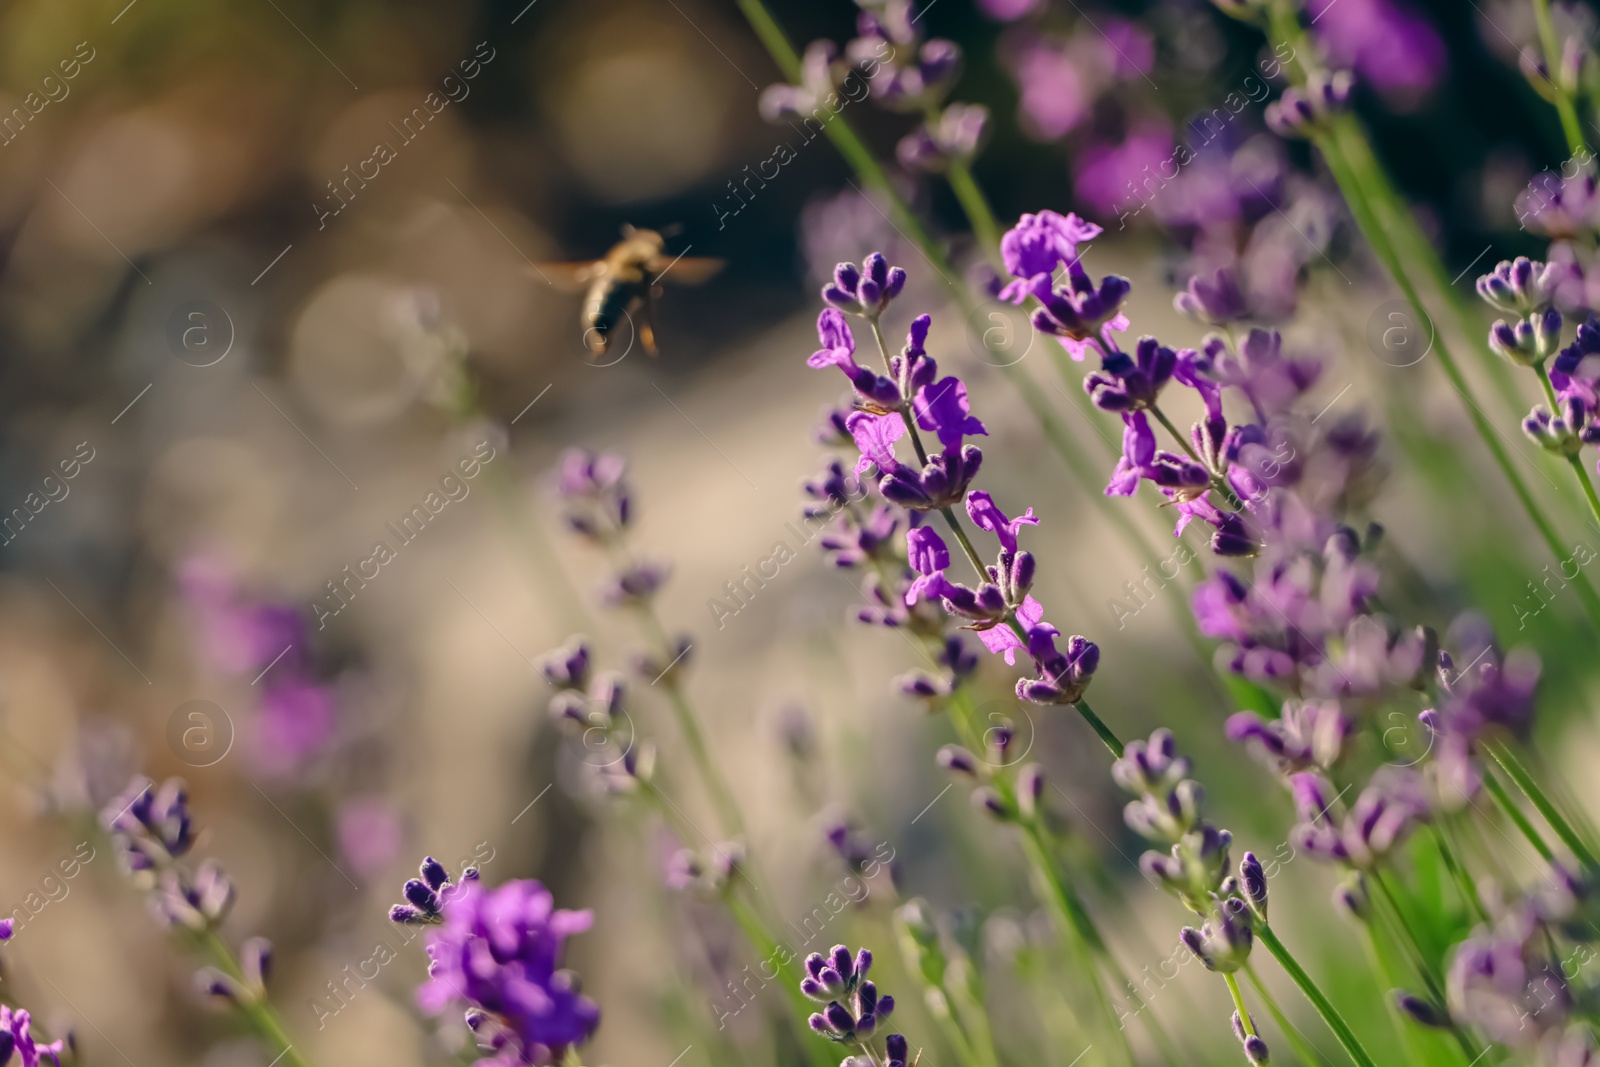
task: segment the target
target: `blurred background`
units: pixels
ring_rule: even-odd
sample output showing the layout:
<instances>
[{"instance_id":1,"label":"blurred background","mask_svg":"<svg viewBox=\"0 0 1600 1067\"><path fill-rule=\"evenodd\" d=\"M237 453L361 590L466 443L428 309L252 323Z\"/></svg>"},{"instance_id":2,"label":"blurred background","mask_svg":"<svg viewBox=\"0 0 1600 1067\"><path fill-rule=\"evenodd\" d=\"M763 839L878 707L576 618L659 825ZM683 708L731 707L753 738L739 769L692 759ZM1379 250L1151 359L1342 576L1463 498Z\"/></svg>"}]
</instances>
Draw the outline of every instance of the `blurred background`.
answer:
<instances>
[{"instance_id":1,"label":"blurred background","mask_svg":"<svg viewBox=\"0 0 1600 1067\"><path fill-rule=\"evenodd\" d=\"M629 456L640 552L672 567L661 614L693 643L689 681L783 907L807 916L849 873L821 832L847 814L867 847L892 847L898 870L839 919L840 941L877 931L898 894L927 896L1005 986L1039 940L1013 845L988 833L931 763L944 729L888 685L912 660L896 634L846 626L853 584L807 548L730 618L711 604L789 534L819 455L810 430L839 383L808 371L819 282L835 263L881 248L914 276L889 331L935 312L933 353L966 376L990 433L984 476L1005 509L1039 511L1040 598L1105 649L1096 704L1132 734L1166 722L1197 757L1224 823L1269 845L1283 827L1258 808L1265 774L1217 775L1227 704L1179 634L1180 596L1128 599L1142 565L1104 521L1100 485L1074 482L974 338L994 322L1015 330L1021 368L1083 450L1110 468L1106 422L1090 420L1015 319L962 321L912 246L820 137L766 182L748 178L793 132L761 121L757 97L779 75L730 0L519 0L471 4L18 0L0 13L0 514L0 750L8 778L0 829L0 898L29 917L3 958L9 992L98 1063L256 1065L271 1058L194 991L192 960L148 918L91 817L135 773L186 778L209 855L238 883L229 939L266 934L280 951L273 995L291 1031L321 1063L431 1064L457 1054L411 1000L426 959L411 943L370 982L347 979L392 932L384 913L424 852L490 881L535 876L598 919L571 959L606 1016L588 1062L652 1065L768 1060L763 1019L787 1009L775 992L717 1029L746 957L714 906L660 889L665 862L681 843L594 794L577 751L549 723L536 658L579 631L617 668L638 646L632 628L596 604L603 562L564 533L548 480L561 449L576 444ZM992 112L977 173L1003 222L1048 206L1104 223L1095 266L1133 278L1135 330L1194 345L1201 331L1171 311L1171 295L1202 253L1210 201L1193 189L1125 220L1138 175L1258 67L1257 39L1204 5L934 0L918 18L967 57L955 94ZM1570 598L1529 617L1527 530L1471 472L1477 445L1430 365L1401 367L1368 344L1368 321L1391 295L1331 195L1294 221L1309 289L1290 335L1326 359L1325 397L1436 454L1466 457L1453 508L1399 472L1373 510L1412 567L1391 603L1437 625L1468 603L1546 655L1549 720L1574 766L1595 755L1593 727L1571 717L1593 689L1592 650ZM1359 107L1455 272L1535 248L1511 206L1532 175L1563 160L1561 130L1515 66L1532 31L1522 4L1342 0L1321 29L1370 75ZM601 257L629 223L668 231L668 252L727 261L707 285L668 288L655 319L660 358L628 339L600 358L585 350L579 296L551 285L540 265ZM1080 723L1033 710L1028 741L1065 791L1064 818L1113 873L1097 891L1149 916L1121 931L1125 961L1165 961L1180 917L1138 878L1100 753ZM980 263L945 184L896 168L894 179L966 266ZM795 42L852 36L855 8L843 0L773 0L771 10ZM672 768L679 740L646 677L629 712ZM1223 993L1187 970L1162 1012L1216 1022ZM914 120L857 103L849 118L884 159ZM1017 1001L1015 1042L1053 1064L1073 1053ZM1273 180L1328 184L1305 153L1276 149ZM1314 962L1332 956L1338 934L1285 921ZM1289 863L1283 884L1325 900L1327 872ZM1007 671L986 663L985 694L1015 715ZM1254 102L1223 139L1237 148L1263 128ZM1194 1062L1237 1056L1225 1031ZM694 819L710 809L687 783L680 801ZM1600 533L1563 514L1572 535L1600 546ZM1587 34L1594 16L1579 6L1560 17ZM886 989L903 972L882 943ZM67 880L59 861L93 855Z\"/></svg>"}]
</instances>

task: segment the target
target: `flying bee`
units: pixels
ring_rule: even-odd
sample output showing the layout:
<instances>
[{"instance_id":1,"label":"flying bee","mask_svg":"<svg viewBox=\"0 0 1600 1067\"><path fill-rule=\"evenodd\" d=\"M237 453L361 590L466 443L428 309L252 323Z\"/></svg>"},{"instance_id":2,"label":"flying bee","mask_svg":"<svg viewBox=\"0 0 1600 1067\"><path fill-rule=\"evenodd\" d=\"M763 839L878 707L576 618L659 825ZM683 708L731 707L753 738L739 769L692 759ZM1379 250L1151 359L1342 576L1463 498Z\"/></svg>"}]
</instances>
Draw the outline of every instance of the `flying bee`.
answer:
<instances>
[{"instance_id":1,"label":"flying bee","mask_svg":"<svg viewBox=\"0 0 1600 1067\"><path fill-rule=\"evenodd\" d=\"M661 282L669 278L676 283L694 285L706 281L721 269L723 260L703 257L669 257L665 252L666 238L661 232L624 225L623 238L600 260L589 262L542 264L535 268L542 278L561 289L586 291L581 317L586 348L594 355L604 354L610 347L612 329L625 317L635 323L640 341L649 356L659 355L653 329L653 314Z\"/></svg>"}]
</instances>

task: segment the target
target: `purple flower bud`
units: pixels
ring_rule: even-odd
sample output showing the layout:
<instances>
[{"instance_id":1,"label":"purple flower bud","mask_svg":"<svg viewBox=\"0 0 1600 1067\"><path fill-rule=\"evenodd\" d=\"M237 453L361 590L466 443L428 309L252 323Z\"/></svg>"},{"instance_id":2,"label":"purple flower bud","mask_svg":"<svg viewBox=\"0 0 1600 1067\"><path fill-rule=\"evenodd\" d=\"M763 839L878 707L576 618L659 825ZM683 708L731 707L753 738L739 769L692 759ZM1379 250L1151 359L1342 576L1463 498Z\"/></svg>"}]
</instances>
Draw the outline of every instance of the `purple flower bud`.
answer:
<instances>
[{"instance_id":1,"label":"purple flower bud","mask_svg":"<svg viewBox=\"0 0 1600 1067\"><path fill-rule=\"evenodd\" d=\"M1248 1061L1255 1067L1265 1067L1269 1062L1269 1050L1264 1040L1258 1035L1249 1035L1243 1042L1244 1051Z\"/></svg>"},{"instance_id":2,"label":"purple flower bud","mask_svg":"<svg viewBox=\"0 0 1600 1067\"><path fill-rule=\"evenodd\" d=\"M854 976L852 957L846 945L840 944L833 947L829 952L834 970L838 972L844 981L849 982Z\"/></svg>"},{"instance_id":3,"label":"purple flower bud","mask_svg":"<svg viewBox=\"0 0 1600 1067\"><path fill-rule=\"evenodd\" d=\"M1036 763L1030 763L1023 766L1017 773L1016 786L1017 801L1023 814L1031 818L1037 811L1039 801L1042 796L1045 782L1042 767Z\"/></svg>"},{"instance_id":4,"label":"purple flower bud","mask_svg":"<svg viewBox=\"0 0 1600 1067\"><path fill-rule=\"evenodd\" d=\"M446 868L431 856L426 856L420 866L420 872L421 878L428 888L435 891L439 890L448 880Z\"/></svg>"},{"instance_id":5,"label":"purple flower bud","mask_svg":"<svg viewBox=\"0 0 1600 1067\"><path fill-rule=\"evenodd\" d=\"M978 767L976 758L964 747L954 744L947 744L939 749L936 755L936 761L940 767L952 772L969 776L976 775Z\"/></svg>"},{"instance_id":6,"label":"purple flower bud","mask_svg":"<svg viewBox=\"0 0 1600 1067\"><path fill-rule=\"evenodd\" d=\"M1447 1011L1420 997L1401 990L1393 990L1391 995L1397 1008L1416 1022L1429 1028L1450 1029L1453 1024Z\"/></svg>"},{"instance_id":7,"label":"purple flower bud","mask_svg":"<svg viewBox=\"0 0 1600 1067\"><path fill-rule=\"evenodd\" d=\"M1241 860L1239 877L1246 896L1255 909L1260 913L1265 914L1268 895L1267 877L1261 863L1252 852L1246 852Z\"/></svg>"},{"instance_id":8,"label":"purple flower bud","mask_svg":"<svg viewBox=\"0 0 1600 1067\"><path fill-rule=\"evenodd\" d=\"M846 1009L836 1002L831 1002L824 1011L828 1026L841 1035L852 1034L855 1029L855 1020Z\"/></svg>"},{"instance_id":9,"label":"purple flower bud","mask_svg":"<svg viewBox=\"0 0 1600 1067\"><path fill-rule=\"evenodd\" d=\"M243 943L240 950L240 964L243 975L248 985L258 991L264 987L271 970L273 949L270 941L262 937L251 937Z\"/></svg>"},{"instance_id":10,"label":"purple flower bud","mask_svg":"<svg viewBox=\"0 0 1600 1067\"><path fill-rule=\"evenodd\" d=\"M439 896L424 882L420 880L415 879L406 881L403 888L403 896L417 908L431 915L438 913L441 903Z\"/></svg>"},{"instance_id":11,"label":"purple flower bud","mask_svg":"<svg viewBox=\"0 0 1600 1067\"><path fill-rule=\"evenodd\" d=\"M827 965L826 959L820 953L812 953L805 958L804 965L808 975L814 979L819 979L823 970Z\"/></svg>"},{"instance_id":12,"label":"purple flower bud","mask_svg":"<svg viewBox=\"0 0 1600 1067\"><path fill-rule=\"evenodd\" d=\"M1003 821L1009 819L1011 815L1010 810L999 794L991 788L986 786L975 789L971 795L971 802L975 808L985 811L995 818Z\"/></svg>"},{"instance_id":13,"label":"purple flower bud","mask_svg":"<svg viewBox=\"0 0 1600 1067\"><path fill-rule=\"evenodd\" d=\"M196 986L203 994L220 998L235 1004L244 1004L250 1000L250 995L237 980L213 967L207 966L198 971L195 976ZM7 1048L7 1060L11 1051ZM7 1031L6 1037L13 1036Z\"/></svg>"}]
</instances>

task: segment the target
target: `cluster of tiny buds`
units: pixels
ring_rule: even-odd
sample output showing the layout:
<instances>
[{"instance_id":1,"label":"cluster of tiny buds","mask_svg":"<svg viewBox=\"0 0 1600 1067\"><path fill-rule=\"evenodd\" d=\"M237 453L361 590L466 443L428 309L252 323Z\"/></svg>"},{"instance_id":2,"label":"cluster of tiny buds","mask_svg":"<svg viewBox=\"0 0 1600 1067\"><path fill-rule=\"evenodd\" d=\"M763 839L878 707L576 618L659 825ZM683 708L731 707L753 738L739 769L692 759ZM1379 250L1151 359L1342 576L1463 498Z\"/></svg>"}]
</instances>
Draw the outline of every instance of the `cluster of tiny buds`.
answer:
<instances>
[{"instance_id":1,"label":"cluster of tiny buds","mask_svg":"<svg viewBox=\"0 0 1600 1067\"><path fill-rule=\"evenodd\" d=\"M1247 1060L1254 1067L1264 1067L1270 1062L1268 1047L1257 1031L1251 1016L1249 1029L1237 1009L1232 1016L1232 1025L1236 1036L1242 1044Z\"/></svg>"},{"instance_id":2,"label":"cluster of tiny buds","mask_svg":"<svg viewBox=\"0 0 1600 1067\"><path fill-rule=\"evenodd\" d=\"M738 841L726 841L711 847L709 862L693 849L681 849L668 860L665 881L669 888L683 890L696 890L714 895L726 891L745 860L745 847Z\"/></svg>"},{"instance_id":3,"label":"cluster of tiny buds","mask_svg":"<svg viewBox=\"0 0 1600 1067\"><path fill-rule=\"evenodd\" d=\"M822 288L821 295L826 303L841 310L875 320L881 315L888 305L903 289L907 279L907 272L899 266L892 267L881 253L873 252L867 256L859 268L854 263L842 262L836 266L832 281Z\"/></svg>"},{"instance_id":4,"label":"cluster of tiny buds","mask_svg":"<svg viewBox=\"0 0 1600 1067\"><path fill-rule=\"evenodd\" d=\"M1292 87L1284 91L1280 98L1265 109L1264 118L1269 128L1283 137L1307 138L1326 129L1331 116L1346 109L1354 83L1353 75L1348 71L1315 71L1308 78L1305 87Z\"/></svg>"},{"instance_id":5,"label":"cluster of tiny buds","mask_svg":"<svg viewBox=\"0 0 1600 1067\"><path fill-rule=\"evenodd\" d=\"M1532 261L1526 257L1501 262L1490 272L1476 279L1476 290L1481 299L1496 309L1514 316L1513 320L1497 319L1490 329L1488 342L1491 349L1510 362L1525 366L1539 366L1558 349L1563 322L1561 314L1552 306L1556 290L1563 279L1563 272L1557 264Z\"/></svg>"},{"instance_id":6,"label":"cluster of tiny buds","mask_svg":"<svg viewBox=\"0 0 1600 1067\"><path fill-rule=\"evenodd\" d=\"M615 671L593 672L591 652L585 638L575 635L563 646L546 654L537 664L541 675L557 690L548 704L548 714L575 737L584 750L584 761L597 768L601 785L610 792L630 792L640 781L649 782L653 772L654 748L648 743L636 746L628 731L619 727L627 691L625 679ZM654 661L636 664L642 674L655 667ZM678 665L656 670L654 677L659 678Z\"/></svg>"},{"instance_id":7,"label":"cluster of tiny buds","mask_svg":"<svg viewBox=\"0 0 1600 1067\"><path fill-rule=\"evenodd\" d=\"M407 903L394 905L389 912L389 921L404 924L436 924L443 921L442 914L445 905L459 891L461 886L478 880L479 872L474 866L464 868L457 882L451 882L443 865L429 855L421 862L419 878L409 880L404 884L403 893Z\"/></svg>"},{"instance_id":8,"label":"cluster of tiny buds","mask_svg":"<svg viewBox=\"0 0 1600 1067\"><path fill-rule=\"evenodd\" d=\"M1019 822L1031 820L1038 815L1045 782L1042 767L1037 763L1031 762L1018 767L1008 780L998 772L1008 768L1007 758L1015 738L1014 728L1007 724L992 728L984 735L987 746L986 757L981 760L968 749L958 744L948 744L937 750L936 761L943 769L975 783L971 796L973 806L1002 822Z\"/></svg>"},{"instance_id":9,"label":"cluster of tiny buds","mask_svg":"<svg viewBox=\"0 0 1600 1067\"><path fill-rule=\"evenodd\" d=\"M266 938L254 937L243 942L239 956L240 977L236 978L213 967L203 968L196 976L197 986L203 993L220 998L238 1006L247 1006L261 1002L265 997L265 986L272 960L272 946Z\"/></svg>"},{"instance_id":10,"label":"cluster of tiny buds","mask_svg":"<svg viewBox=\"0 0 1600 1067\"><path fill-rule=\"evenodd\" d=\"M874 983L865 977L872 964L872 953L864 947L852 958L847 946L841 944L833 947L826 957L818 953L811 954L804 962L807 975L800 983L800 990L808 998L827 1005L823 1011L810 1016L808 1021L812 1030L837 1042L849 1043L870 1037L895 1008L893 996L879 995Z\"/></svg>"}]
</instances>

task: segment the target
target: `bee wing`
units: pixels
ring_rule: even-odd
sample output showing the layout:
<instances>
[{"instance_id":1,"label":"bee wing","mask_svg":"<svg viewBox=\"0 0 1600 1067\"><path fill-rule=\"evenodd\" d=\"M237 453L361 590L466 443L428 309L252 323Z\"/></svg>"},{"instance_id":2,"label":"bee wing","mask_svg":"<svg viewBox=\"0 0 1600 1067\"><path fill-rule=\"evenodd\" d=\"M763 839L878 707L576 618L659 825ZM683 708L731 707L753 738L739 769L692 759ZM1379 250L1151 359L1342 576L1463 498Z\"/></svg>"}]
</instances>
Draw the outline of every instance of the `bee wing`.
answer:
<instances>
[{"instance_id":1,"label":"bee wing","mask_svg":"<svg viewBox=\"0 0 1600 1067\"><path fill-rule=\"evenodd\" d=\"M720 271L725 264L725 260L718 258L685 256L674 258L662 256L654 258L646 266L656 283L670 279L674 284L695 285L702 284Z\"/></svg>"},{"instance_id":2,"label":"bee wing","mask_svg":"<svg viewBox=\"0 0 1600 1067\"><path fill-rule=\"evenodd\" d=\"M529 265L529 273L540 280L563 292L581 292L604 270L604 261L584 261L580 262L541 263Z\"/></svg>"}]
</instances>

